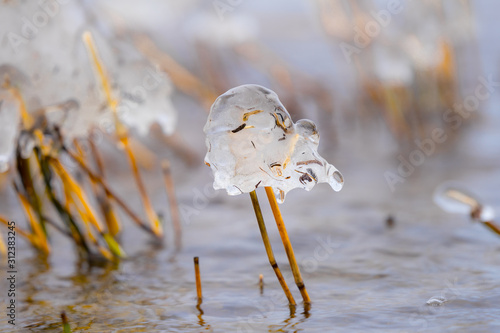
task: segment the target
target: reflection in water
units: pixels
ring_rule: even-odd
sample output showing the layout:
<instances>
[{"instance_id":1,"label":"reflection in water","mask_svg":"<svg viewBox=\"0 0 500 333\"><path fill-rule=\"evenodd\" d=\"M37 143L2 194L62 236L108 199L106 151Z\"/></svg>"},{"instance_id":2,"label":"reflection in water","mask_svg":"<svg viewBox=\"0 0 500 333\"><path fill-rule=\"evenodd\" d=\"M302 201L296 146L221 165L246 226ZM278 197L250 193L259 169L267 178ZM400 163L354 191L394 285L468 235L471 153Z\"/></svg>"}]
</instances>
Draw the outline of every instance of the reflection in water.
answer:
<instances>
[{"instance_id":1,"label":"reflection in water","mask_svg":"<svg viewBox=\"0 0 500 333\"><path fill-rule=\"evenodd\" d=\"M23 291L26 295L25 301L27 304L27 310L32 305L37 305L35 300L38 293L43 290L39 287L44 283L39 283L43 278L45 274L50 275L51 267L45 255L38 253L37 252L36 256L30 258L22 265L27 269L26 277L23 282Z\"/></svg>"},{"instance_id":2,"label":"reflection in water","mask_svg":"<svg viewBox=\"0 0 500 333\"><path fill-rule=\"evenodd\" d=\"M196 306L196 307L199 312L198 316L197 314L198 322L199 326L204 328L206 331L211 332L213 331L211 325L207 324L203 318L204 312L201 307L201 301L198 301L198 303Z\"/></svg>"},{"instance_id":3,"label":"reflection in water","mask_svg":"<svg viewBox=\"0 0 500 333\"><path fill-rule=\"evenodd\" d=\"M310 313L311 305L308 303L304 303L304 311L299 314L302 315L298 318L296 314L295 307L290 306L290 313L289 317L282 322L282 324L274 325L268 325L268 332L272 333L277 332L298 332L303 330L302 328L296 327L304 322L310 317Z\"/></svg>"}]
</instances>

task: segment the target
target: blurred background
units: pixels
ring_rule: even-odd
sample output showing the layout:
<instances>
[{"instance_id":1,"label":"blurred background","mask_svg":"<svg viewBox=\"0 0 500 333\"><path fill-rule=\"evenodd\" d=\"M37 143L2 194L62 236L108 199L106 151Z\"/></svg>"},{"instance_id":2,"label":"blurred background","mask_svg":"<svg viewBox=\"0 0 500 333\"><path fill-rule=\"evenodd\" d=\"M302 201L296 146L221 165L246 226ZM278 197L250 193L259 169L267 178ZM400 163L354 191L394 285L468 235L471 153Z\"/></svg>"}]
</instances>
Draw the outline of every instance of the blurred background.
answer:
<instances>
[{"instance_id":1,"label":"blurred background","mask_svg":"<svg viewBox=\"0 0 500 333\"><path fill-rule=\"evenodd\" d=\"M434 188L446 180L456 180L498 211L500 174L499 58L500 54L498 12L500 5L493 1L332 0L256 1L243 0L129 1L2 1L0 5L1 37L0 68L0 214L4 220L13 220L31 236L17 238L19 323L27 331L58 331L60 311L66 310L76 332L199 331L322 331L333 324L345 330L394 328L400 331L469 328L476 331L496 331L500 321L498 282L500 249L497 237L466 217L444 214L432 202ZM206 151L203 127L214 99L232 87L253 82L275 90L294 121L307 117L317 124L321 138L319 152L342 172L346 186L337 194L324 184L310 192L292 191L281 208L313 302L312 314L292 314L272 292L280 291L266 258L247 196L230 197L211 188L212 174L202 161ZM78 154L95 173L102 161L101 178L148 227L134 225L134 220L61 146ZM206 298L201 311L195 308L191 257L200 255ZM87 193L88 202L96 208L95 224L89 227L80 204L67 201L68 190ZM66 202L69 215L94 250L84 250L55 202ZM53 179L47 183L36 148L52 152ZM164 184L161 162L169 160L177 205ZM269 231L284 272L286 259L275 230ZM155 213L162 219L165 243L158 246ZM261 271L270 285L262 296L255 285ZM147 199L140 188L129 152L135 157ZM426 301L435 296L445 298L443 307L426 306ZM90 31L98 56L92 57L91 45L81 37ZM116 219L110 219L102 205L103 200L114 208ZM105 257L111 262L97 267L88 258ZM319 245L332 244L325 257L316 255ZM173 205L177 206L182 235L177 230ZM10 333L8 320L1 316L0 325ZM112 100L103 88L107 79ZM82 189L69 186L72 178ZM117 260L123 250L128 259ZM18 166L31 159L31 166ZM0 228L3 239L8 229Z\"/></svg>"}]
</instances>

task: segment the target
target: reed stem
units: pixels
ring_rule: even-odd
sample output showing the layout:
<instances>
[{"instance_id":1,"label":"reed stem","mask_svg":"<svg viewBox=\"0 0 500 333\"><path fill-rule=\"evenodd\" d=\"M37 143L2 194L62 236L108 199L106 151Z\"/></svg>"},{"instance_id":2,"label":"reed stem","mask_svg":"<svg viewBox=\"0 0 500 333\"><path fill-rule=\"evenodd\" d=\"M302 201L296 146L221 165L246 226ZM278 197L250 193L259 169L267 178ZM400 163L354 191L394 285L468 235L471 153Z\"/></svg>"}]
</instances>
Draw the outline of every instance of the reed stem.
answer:
<instances>
[{"instance_id":1,"label":"reed stem","mask_svg":"<svg viewBox=\"0 0 500 333\"><path fill-rule=\"evenodd\" d=\"M495 233L500 236L500 228L492 221L487 221L482 223L485 225L491 230Z\"/></svg>"},{"instance_id":2,"label":"reed stem","mask_svg":"<svg viewBox=\"0 0 500 333\"><path fill-rule=\"evenodd\" d=\"M290 265L297 286L300 292L305 303L310 303L310 298L307 291L300 272L293 250L291 243L289 239L279 207L272 188L270 187L265 187L266 192L274 217L282 240Z\"/></svg>"},{"instance_id":3,"label":"reed stem","mask_svg":"<svg viewBox=\"0 0 500 333\"><path fill-rule=\"evenodd\" d=\"M197 305L199 306L202 302L202 290L200 273L199 264L199 257L194 257L195 278L196 279L197 299Z\"/></svg>"},{"instance_id":4,"label":"reed stem","mask_svg":"<svg viewBox=\"0 0 500 333\"><path fill-rule=\"evenodd\" d=\"M250 195L256 216L260 231L266 251L269 261L285 294L288 300L290 305L297 305L291 293L281 272L275 259L274 255L265 224L256 192L254 191L250 192Z\"/></svg>"}]
</instances>

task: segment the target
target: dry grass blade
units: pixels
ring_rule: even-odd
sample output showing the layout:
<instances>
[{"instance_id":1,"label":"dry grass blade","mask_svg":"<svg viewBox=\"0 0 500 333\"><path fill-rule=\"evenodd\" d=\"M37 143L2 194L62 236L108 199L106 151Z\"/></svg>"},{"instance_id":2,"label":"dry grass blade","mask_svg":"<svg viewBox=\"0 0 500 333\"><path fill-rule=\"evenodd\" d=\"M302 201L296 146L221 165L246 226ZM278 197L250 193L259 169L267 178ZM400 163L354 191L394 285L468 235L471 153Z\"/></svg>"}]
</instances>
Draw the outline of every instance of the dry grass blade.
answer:
<instances>
[{"instance_id":1,"label":"dry grass blade","mask_svg":"<svg viewBox=\"0 0 500 333\"><path fill-rule=\"evenodd\" d=\"M132 170L136 184L140 193L146 214L151 224L151 228L154 234L160 237L164 234L163 233L160 219L154 210L141 177L139 171L135 157L127 141L129 140L125 138L121 140L124 144L124 149L129 159Z\"/></svg>"},{"instance_id":2,"label":"dry grass blade","mask_svg":"<svg viewBox=\"0 0 500 333\"><path fill-rule=\"evenodd\" d=\"M95 179L90 178L93 190L98 201L101 211L103 215L110 234L115 237L121 230L121 224L117 215L111 204L111 198L109 194L99 188L98 184ZM92 139L89 142L92 154L96 163L99 176L104 179L104 166L100 155ZM78 150L83 159L82 151L76 139L74 142L75 146Z\"/></svg>"},{"instance_id":3,"label":"dry grass blade","mask_svg":"<svg viewBox=\"0 0 500 333\"><path fill-rule=\"evenodd\" d=\"M25 238L31 243L33 243L32 236L29 232L20 227L16 225L15 229L16 233L20 234L21 236ZM5 224L6 227L9 227L9 223L8 225L9 220L5 218L6 217L0 215L0 222L4 224Z\"/></svg>"},{"instance_id":4,"label":"dry grass blade","mask_svg":"<svg viewBox=\"0 0 500 333\"><path fill-rule=\"evenodd\" d=\"M14 183L14 188L28 219L31 230L31 241L34 246L45 254L50 254L50 246L47 238L41 226L41 224L37 217L34 213L30 204L27 198L20 192L18 187Z\"/></svg>"}]
</instances>

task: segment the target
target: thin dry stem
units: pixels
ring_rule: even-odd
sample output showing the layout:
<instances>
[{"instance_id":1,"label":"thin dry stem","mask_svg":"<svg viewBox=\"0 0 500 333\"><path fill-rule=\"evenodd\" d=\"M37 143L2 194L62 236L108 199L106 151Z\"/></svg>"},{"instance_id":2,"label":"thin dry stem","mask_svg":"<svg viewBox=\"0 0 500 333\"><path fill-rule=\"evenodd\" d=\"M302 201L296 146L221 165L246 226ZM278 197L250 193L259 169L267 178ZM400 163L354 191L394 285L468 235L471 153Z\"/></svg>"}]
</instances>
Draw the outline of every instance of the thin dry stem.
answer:
<instances>
[{"instance_id":1,"label":"thin dry stem","mask_svg":"<svg viewBox=\"0 0 500 333\"><path fill-rule=\"evenodd\" d=\"M98 200L101 211L104 216L106 224L111 235L116 236L121 230L121 225L120 221L111 204L111 198L109 194L105 192L103 193L94 179L90 178L93 190ZM97 148L94 143L93 140L89 140L91 151L97 166L98 173L101 178L104 178L104 166L100 155ZM76 139L74 143L77 149L81 151L78 144ZM81 153L79 154L83 157Z\"/></svg>"},{"instance_id":2,"label":"thin dry stem","mask_svg":"<svg viewBox=\"0 0 500 333\"><path fill-rule=\"evenodd\" d=\"M265 187L266 193L278 228L286 253L294 276L295 282L300 292L305 303L310 303L310 298L308 294L301 275L293 250L292 246L287 233L281 213L272 188L270 187Z\"/></svg>"},{"instance_id":3,"label":"thin dry stem","mask_svg":"<svg viewBox=\"0 0 500 333\"><path fill-rule=\"evenodd\" d=\"M7 248L5 243L3 239L3 236L0 230L0 252L4 258L7 258Z\"/></svg>"},{"instance_id":4,"label":"thin dry stem","mask_svg":"<svg viewBox=\"0 0 500 333\"><path fill-rule=\"evenodd\" d=\"M164 180L169 202L171 216L174 229L175 237L175 244L177 249L181 248L182 242L182 229L181 225L179 207L177 201L175 192L175 188L173 178L171 173L170 162L167 160L162 160L162 171L163 169Z\"/></svg>"},{"instance_id":5,"label":"thin dry stem","mask_svg":"<svg viewBox=\"0 0 500 333\"><path fill-rule=\"evenodd\" d=\"M500 229L494 222L490 221L485 221L487 222L483 222L487 227L495 233L500 236Z\"/></svg>"},{"instance_id":6,"label":"thin dry stem","mask_svg":"<svg viewBox=\"0 0 500 333\"><path fill-rule=\"evenodd\" d=\"M140 193L146 214L150 222L152 227L152 231L158 236L162 236L163 232L159 217L154 210L141 177L139 171L135 157L127 142L127 139L123 139L122 142L125 141L124 148L127 154L138 189Z\"/></svg>"},{"instance_id":7,"label":"thin dry stem","mask_svg":"<svg viewBox=\"0 0 500 333\"><path fill-rule=\"evenodd\" d=\"M254 191L250 192L250 195L256 216L260 231L269 261L283 290L288 300L290 305L297 305L289 289L283 276L275 259L271 244L269 238L265 224L256 192Z\"/></svg>"},{"instance_id":8,"label":"thin dry stem","mask_svg":"<svg viewBox=\"0 0 500 333\"><path fill-rule=\"evenodd\" d=\"M127 204L116 195L111 189L105 180L93 173L91 170L80 157L72 152L65 148L66 153L76 161L82 169L86 172L89 177L93 179L101 185L104 190L123 210L127 215L129 215L134 222L143 229L152 234L158 237L148 225L144 222L129 208Z\"/></svg>"},{"instance_id":9,"label":"thin dry stem","mask_svg":"<svg viewBox=\"0 0 500 333\"><path fill-rule=\"evenodd\" d=\"M20 227L16 225L15 228L16 233L20 234L21 236L25 238L31 243L33 243L32 236L29 232ZM6 217L0 215L0 222L6 225L6 227L9 227L9 223L8 225L9 220L5 218Z\"/></svg>"}]
</instances>

